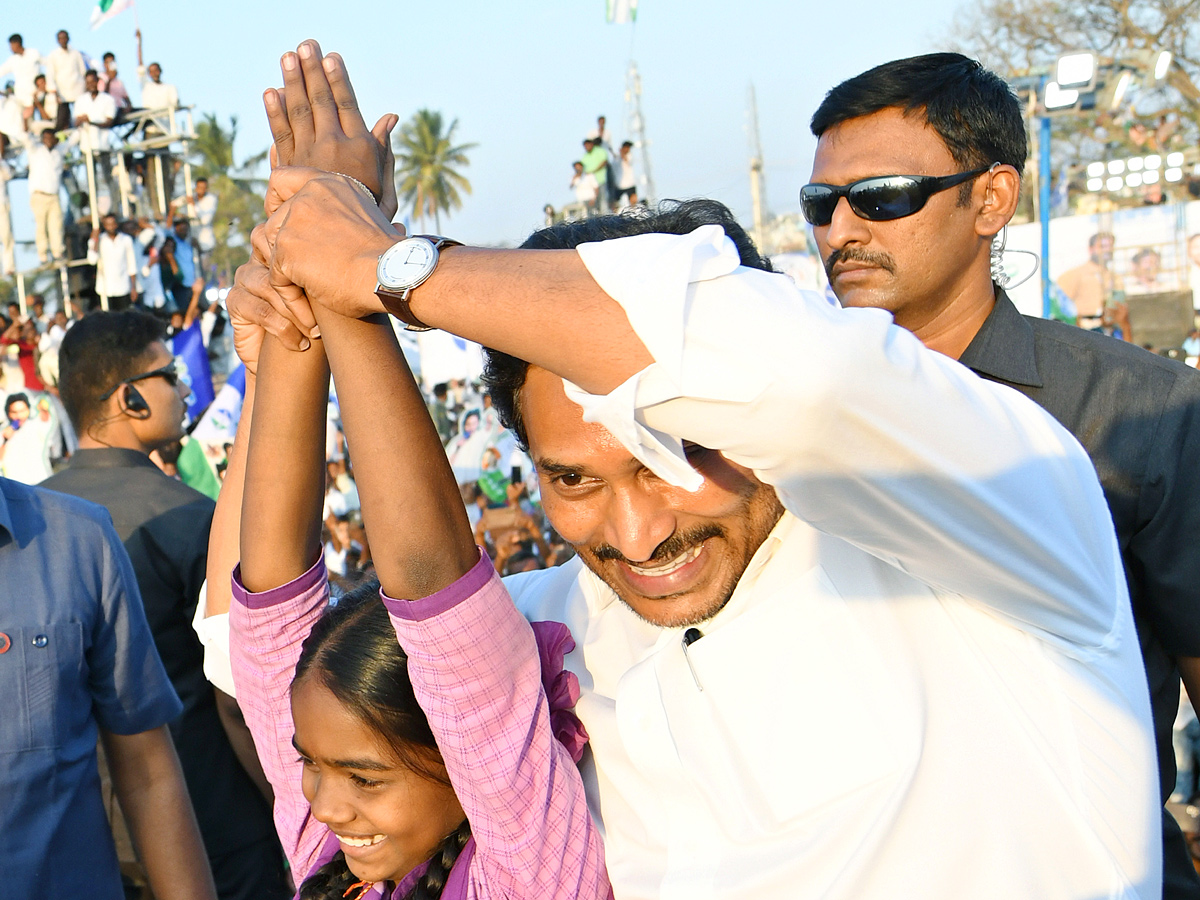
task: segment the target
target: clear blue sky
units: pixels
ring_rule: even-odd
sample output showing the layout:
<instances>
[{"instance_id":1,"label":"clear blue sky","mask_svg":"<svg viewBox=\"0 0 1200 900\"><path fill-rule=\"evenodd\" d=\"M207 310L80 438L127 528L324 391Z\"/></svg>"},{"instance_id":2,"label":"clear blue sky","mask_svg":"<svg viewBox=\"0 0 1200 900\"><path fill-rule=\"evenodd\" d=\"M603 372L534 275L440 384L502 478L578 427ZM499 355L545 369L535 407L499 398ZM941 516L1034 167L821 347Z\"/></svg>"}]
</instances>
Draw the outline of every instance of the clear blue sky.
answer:
<instances>
[{"instance_id":1,"label":"clear blue sky","mask_svg":"<svg viewBox=\"0 0 1200 900\"><path fill-rule=\"evenodd\" d=\"M466 173L475 188L460 211L442 224L444 232L474 243L516 243L540 223L542 205L569 202L570 166L597 114L605 113L615 142L626 138L625 75L631 56L641 69L646 127L659 197L712 196L729 204L743 221L749 218L747 89L756 86L769 206L775 213L794 210L796 193L810 172L814 142L806 127L809 117L830 85L883 61L943 48L960 0L930 0L919 7L872 0L850 4L765 0L734 3L711 0L642 0L636 25L607 25L604 0L465 0L440 4L374 0L293 0L287 3L221 0L201 4L140 0L137 10L148 60L162 63L165 81L176 84L183 102L239 121L238 159L262 150L270 140L259 101L262 88L278 82L278 55L310 36L345 56L366 114L398 113L403 120L424 105L459 120L458 140L477 143ZM27 45L48 53L58 28L67 28L76 47L96 56L112 49L125 82L136 100L134 13L128 10L94 31L87 30L92 1L6 2L0 30L22 32Z\"/></svg>"}]
</instances>

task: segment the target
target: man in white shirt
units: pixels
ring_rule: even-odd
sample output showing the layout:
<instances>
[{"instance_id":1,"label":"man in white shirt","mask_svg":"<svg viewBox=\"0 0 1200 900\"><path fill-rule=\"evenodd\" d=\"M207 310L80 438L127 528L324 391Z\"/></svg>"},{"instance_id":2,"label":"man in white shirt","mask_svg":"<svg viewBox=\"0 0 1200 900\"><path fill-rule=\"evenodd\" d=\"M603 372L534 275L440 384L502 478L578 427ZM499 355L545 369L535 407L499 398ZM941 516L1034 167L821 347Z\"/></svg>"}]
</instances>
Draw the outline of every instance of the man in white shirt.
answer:
<instances>
[{"instance_id":1,"label":"man in white shirt","mask_svg":"<svg viewBox=\"0 0 1200 900\"><path fill-rule=\"evenodd\" d=\"M48 80L48 88L57 94L58 105L55 129L61 131L71 126L71 105L85 92L85 74L88 68L82 54L76 49L69 47L69 33L61 29L56 36L58 47L49 54L44 61Z\"/></svg>"},{"instance_id":2,"label":"man in white shirt","mask_svg":"<svg viewBox=\"0 0 1200 900\"><path fill-rule=\"evenodd\" d=\"M79 129L81 149L90 150L95 160L99 175L103 178L108 188L110 203L109 210L119 209L120 197L114 170L112 127L117 113L115 102L111 96L99 90L98 72L89 69L85 75L85 92L76 99L74 111L74 123Z\"/></svg>"},{"instance_id":3,"label":"man in white shirt","mask_svg":"<svg viewBox=\"0 0 1200 900\"><path fill-rule=\"evenodd\" d=\"M589 731L592 759L582 769L593 814L603 823L608 867L617 897L742 898L1151 898L1160 890L1153 746L1144 674L1111 524L1094 470L1079 444L1035 404L928 349L879 310L839 310L769 269L724 207L703 200L640 219L596 219L544 229L524 244L540 253L449 248L432 274L411 291L376 296L377 260L399 241L388 221L343 177L310 175L282 168L271 187L283 201L269 276L294 303L297 290L331 310L359 317L389 310L411 325L432 325L493 348L488 380L499 413L527 445L539 474L544 511L580 560L507 580L526 616L566 622L577 644L565 663L580 679L579 715ZM245 267L228 302L239 326L265 298L275 312L288 309L261 268ZM269 326L292 348L307 346L299 328Z\"/></svg>"},{"instance_id":4,"label":"man in white shirt","mask_svg":"<svg viewBox=\"0 0 1200 900\"><path fill-rule=\"evenodd\" d=\"M138 76L141 87L141 107L152 110L167 109L173 110L179 106L178 92L175 86L161 82L162 68L157 62L152 62L147 66L143 64L141 33L139 28L135 33L137 41Z\"/></svg>"},{"instance_id":5,"label":"man in white shirt","mask_svg":"<svg viewBox=\"0 0 1200 900\"><path fill-rule=\"evenodd\" d=\"M52 259L59 260L64 257L63 220L60 196L63 174L63 154L53 130L46 130L41 133L41 142L30 149L28 154L30 203L35 222L35 239L39 260L44 264Z\"/></svg>"},{"instance_id":6,"label":"man in white shirt","mask_svg":"<svg viewBox=\"0 0 1200 900\"><path fill-rule=\"evenodd\" d=\"M196 243L207 265L209 256L216 246L216 240L213 226L218 204L218 196L210 193L208 179L204 177L196 178L192 208L193 216L196 226Z\"/></svg>"},{"instance_id":7,"label":"man in white shirt","mask_svg":"<svg viewBox=\"0 0 1200 900\"><path fill-rule=\"evenodd\" d=\"M584 206L587 215L594 215L597 211L597 202L599 186L593 174L584 172L582 162L576 160L573 164L573 175L570 182L570 186L574 193L576 201Z\"/></svg>"},{"instance_id":8,"label":"man in white shirt","mask_svg":"<svg viewBox=\"0 0 1200 900\"><path fill-rule=\"evenodd\" d=\"M14 95L11 81L4 84L3 93L0 93L0 155L5 154L10 146L23 147L29 142L21 103Z\"/></svg>"},{"instance_id":9,"label":"man in white shirt","mask_svg":"<svg viewBox=\"0 0 1200 900\"><path fill-rule=\"evenodd\" d=\"M8 38L12 54L0 67L0 78L10 74L14 82L14 93L21 105L26 126L33 113L33 105L35 90L34 81L40 70L41 57L37 50L24 47L22 35L14 34Z\"/></svg>"},{"instance_id":10,"label":"man in white shirt","mask_svg":"<svg viewBox=\"0 0 1200 900\"><path fill-rule=\"evenodd\" d=\"M95 153L108 151L112 145L111 130L116 114L116 106L111 96L99 90L98 75L94 70L88 70L85 76L85 92L76 99L74 114L74 124L81 129L81 147L91 150Z\"/></svg>"},{"instance_id":11,"label":"man in white shirt","mask_svg":"<svg viewBox=\"0 0 1200 900\"><path fill-rule=\"evenodd\" d=\"M108 311L122 311L137 301L137 261L132 239L129 235L119 231L117 217L109 212L101 221L103 232L94 232L89 245L88 262L97 266L96 290L107 299Z\"/></svg>"}]
</instances>

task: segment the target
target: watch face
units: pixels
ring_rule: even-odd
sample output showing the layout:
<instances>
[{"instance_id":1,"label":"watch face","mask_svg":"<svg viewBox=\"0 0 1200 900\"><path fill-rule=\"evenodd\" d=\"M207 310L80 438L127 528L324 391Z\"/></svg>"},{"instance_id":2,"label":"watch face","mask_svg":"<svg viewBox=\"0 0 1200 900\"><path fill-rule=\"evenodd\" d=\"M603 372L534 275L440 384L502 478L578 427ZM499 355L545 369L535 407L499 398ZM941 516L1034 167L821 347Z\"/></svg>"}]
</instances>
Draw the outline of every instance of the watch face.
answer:
<instances>
[{"instance_id":1,"label":"watch face","mask_svg":"<svg viewBox=\"0 0 1200 900\"><path fill-rule=\"evenodd\" d=\"M381 258L378 268L378 282L389 290L401 290L418 285L431 273L436 263L437 252L432 243L424 238L408 238L391 247Z\"/></svg>"}]
</instances>

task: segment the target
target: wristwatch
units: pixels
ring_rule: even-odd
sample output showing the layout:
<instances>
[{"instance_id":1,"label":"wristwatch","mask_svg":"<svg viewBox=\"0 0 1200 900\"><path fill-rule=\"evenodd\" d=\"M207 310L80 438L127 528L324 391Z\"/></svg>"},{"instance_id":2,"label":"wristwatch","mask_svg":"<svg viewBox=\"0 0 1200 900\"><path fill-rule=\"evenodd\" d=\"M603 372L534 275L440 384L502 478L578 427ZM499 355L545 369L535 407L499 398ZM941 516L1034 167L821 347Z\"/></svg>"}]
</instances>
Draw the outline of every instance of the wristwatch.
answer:
<instances>
[{"instance_id":1,"label":"wristwatch","mask_svg":"<svg viewBox=\"0 0 1200 900\"><path fill-rule=\"evenodd\" d=\"M411 293L429 278L437 266L440 249L451 246L461 246L461 242L437 235L413 235L389 247L379 258L377 265L377 282L376 295L387 304L390 311L405 324L406 330L418 332L433 330L414 316L409 305Z\"/></svg>"}]
</instances>

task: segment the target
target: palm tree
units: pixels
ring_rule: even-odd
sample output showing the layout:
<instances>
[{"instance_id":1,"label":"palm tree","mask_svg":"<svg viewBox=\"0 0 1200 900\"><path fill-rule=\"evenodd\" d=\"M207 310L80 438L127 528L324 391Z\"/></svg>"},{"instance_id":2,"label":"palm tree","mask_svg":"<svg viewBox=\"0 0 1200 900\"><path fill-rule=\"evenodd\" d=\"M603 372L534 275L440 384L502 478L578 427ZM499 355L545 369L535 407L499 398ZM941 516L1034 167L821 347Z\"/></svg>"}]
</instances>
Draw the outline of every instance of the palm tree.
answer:
<instances>
[{"instance_id":1,"label":"palm tree","mask_svg":"<svg viewBox=\"0 0 1200 900\"><path fill-rule=\"evenodd\" d=\"M440 232L440 214L443 210L448 213L462 206L459 190L471 194L471 184L456 168L470 165L466 152L478 144L453 145L453 138L459 122L455 120L445 129L442 113L422 108L396 132L393 147L397 163L396 180L397 195L402 205L410 205L413 214L420 222L423 231L426 214L435 219L435 229Z\"/></svg>"},{"instance_id":2,"label":"palm tree","mask_svg":"<svg viewBox=\"0 0 1200 900\"><path fill-rule=\"evenodd\" d=\"M267 151L244 160L240 166L235 163L233 146L237 133L237 117L231 115L228 130L222 126L215 114L206 113L196 125L196 138L190 142L194 177L208 177L210 190L219 198L218 214L213 224L216 246L214 255L217 271L225 275L227 283L232 283L234 270L250 258L250 234L254 227L265 219L262 190L266 181L252 174L267 157Z\"/></svg>"}]
</instances>

